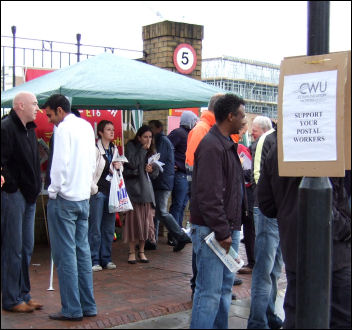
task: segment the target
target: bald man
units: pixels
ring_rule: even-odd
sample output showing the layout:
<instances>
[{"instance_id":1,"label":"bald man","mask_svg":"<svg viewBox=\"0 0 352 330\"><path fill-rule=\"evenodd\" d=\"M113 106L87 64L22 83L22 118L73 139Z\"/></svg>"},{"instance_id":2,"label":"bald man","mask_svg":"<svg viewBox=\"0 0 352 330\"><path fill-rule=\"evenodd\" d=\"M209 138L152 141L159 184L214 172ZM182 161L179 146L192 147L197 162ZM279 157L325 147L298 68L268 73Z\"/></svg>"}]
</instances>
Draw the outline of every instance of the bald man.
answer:
<instances>
[{"instance_id":1,"label":"bald man","mask_svg":"<svg viewBox=\"0 0 352 330\"><path fill-rule=\"evenodd\" d=\"M1 191L1 276L2 298L2 308L7 311L25 313L32 312L36 309L41 309L42 305L31 298L30 293L29 267L34 245L34 224L36 201L41 189L40 163L34 122L38 109L38 103L35 95L27 92L21 92L13 99L13 107L8 116L1 121L1 161L2 171L5 181Z\"/></svg>"}]
</instances>

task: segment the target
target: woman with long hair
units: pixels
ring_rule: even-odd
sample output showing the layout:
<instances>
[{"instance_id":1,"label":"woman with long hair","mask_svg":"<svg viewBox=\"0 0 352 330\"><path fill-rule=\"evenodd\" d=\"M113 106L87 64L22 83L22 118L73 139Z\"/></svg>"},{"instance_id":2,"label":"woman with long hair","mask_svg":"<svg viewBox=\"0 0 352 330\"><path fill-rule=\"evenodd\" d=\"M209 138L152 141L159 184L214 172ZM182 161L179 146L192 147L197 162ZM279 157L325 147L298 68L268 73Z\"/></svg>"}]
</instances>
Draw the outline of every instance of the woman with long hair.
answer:
<instances>
[{"instance_id":1,"label":"woman with long hair","mask_svg":"<svg viewBox=\"0 0 352 330\"><path fill-rule=\"evenodd\" d=\"M159 167L155 164L148 164L149 157L156 153L153 142L153 135L149 126L143 125L137 132L135 138L127 143L125 150L125 155L129 162L125 164L124 176L127 192L133 206L133 210L126 213L123 234L124 242L129 244L129 252L128 263L132 264L136 264L135 245L139 242L139 249L138 256L140 262L145 263L149 262L144 253L145 240L149 240L155 243L154 224L153 219L155 212L155 198L151 180L157 177L159 173Z\"/></svg>"},{"instance_id":2,"label":"woman with long hair","mask_svg":"<svg viewBox=\"0 0 352 330\"><path fill-rule=\"evenodd\" d=\"M111 255L112 251L112 245L115 229L115 213L109 213L108 204L112 174L114 169L121 171L123 170L122 163L117 161L112 161L119 155L117 147L113 144L114 134L114 126L111 121L103 120L98 123L97 130L99 137L96 146L96 168L91 189L90 208L89 221L88 238L91 250L92 266L92 271L100 271L104 268L109 269L115 269L116 265L112 261Z\"/></svg>"}]
</instances>

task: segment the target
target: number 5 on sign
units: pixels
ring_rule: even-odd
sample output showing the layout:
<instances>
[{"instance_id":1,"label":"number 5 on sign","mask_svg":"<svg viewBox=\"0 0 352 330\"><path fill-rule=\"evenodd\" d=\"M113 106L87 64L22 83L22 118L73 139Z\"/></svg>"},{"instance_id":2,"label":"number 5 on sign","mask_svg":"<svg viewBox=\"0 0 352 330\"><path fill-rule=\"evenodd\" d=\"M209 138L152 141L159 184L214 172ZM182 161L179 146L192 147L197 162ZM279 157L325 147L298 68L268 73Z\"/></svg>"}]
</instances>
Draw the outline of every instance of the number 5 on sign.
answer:
<instances>
[{"instance_id":1,"label":"number 5 on sign","mask_svg":"<svg viewBox=\"0 0 352 330\"><path fill-rule=\"evenodd\" d=\"M197 61L196 53L194 49L191 45L183 43L177 46L174 52L173 61L177 71L183 74L188 74L194 71L195 67L196 67Z\"/></svg>"}]
</instances>

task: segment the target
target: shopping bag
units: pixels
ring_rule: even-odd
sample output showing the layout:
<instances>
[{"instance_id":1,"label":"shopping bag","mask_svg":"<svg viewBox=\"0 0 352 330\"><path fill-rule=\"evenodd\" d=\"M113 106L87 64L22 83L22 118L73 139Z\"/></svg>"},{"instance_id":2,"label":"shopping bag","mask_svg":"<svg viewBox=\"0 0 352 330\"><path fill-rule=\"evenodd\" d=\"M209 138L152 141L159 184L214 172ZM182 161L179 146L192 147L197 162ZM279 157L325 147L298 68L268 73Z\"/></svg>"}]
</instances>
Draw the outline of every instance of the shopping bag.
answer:
<instances>
[{"instance_id":1,"label":"shopping bag","mask_svg":"<svg viewBox=\"0 0 352 330\"><path fill-rule=\"evenodd\" d=\"M115 169L114 169L112 178L111 183L109 198L109 213L124 212L128 211L133 210L133 208L128 195L127 192L122 174L121 174Z\"/></svg>"}]
</instances>

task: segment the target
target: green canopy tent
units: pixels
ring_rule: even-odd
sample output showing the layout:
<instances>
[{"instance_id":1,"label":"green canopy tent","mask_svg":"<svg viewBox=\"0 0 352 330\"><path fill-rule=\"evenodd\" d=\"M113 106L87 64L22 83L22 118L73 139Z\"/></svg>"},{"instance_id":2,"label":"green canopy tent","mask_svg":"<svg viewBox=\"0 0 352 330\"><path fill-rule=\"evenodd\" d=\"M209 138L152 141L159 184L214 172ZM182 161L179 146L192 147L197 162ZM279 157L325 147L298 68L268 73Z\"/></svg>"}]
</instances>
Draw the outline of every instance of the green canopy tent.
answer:
<instances>
[{"instance_id":1,"label":"green canopy tent","mask_svg":"<svg viewBox=\"0 0 352 330\"><path fill-rule=\"evenodd\" d=\"M12 108L12 100L19 91L28 91L35 94L41 106L51 94L60 93L70 98L72 107L80 109L127 109L155 110L162 109L207 106L208 102L212 95L224 91L197 80L135 60L128 59L111 54L104 53L50 73L35 79L1 93L1 107Z\"/></svg>"}]
</instances>

